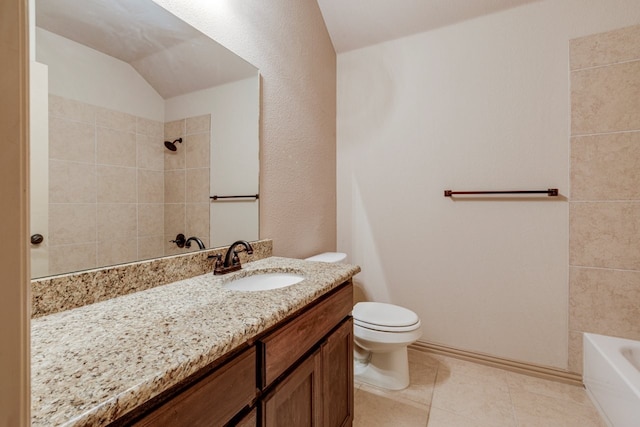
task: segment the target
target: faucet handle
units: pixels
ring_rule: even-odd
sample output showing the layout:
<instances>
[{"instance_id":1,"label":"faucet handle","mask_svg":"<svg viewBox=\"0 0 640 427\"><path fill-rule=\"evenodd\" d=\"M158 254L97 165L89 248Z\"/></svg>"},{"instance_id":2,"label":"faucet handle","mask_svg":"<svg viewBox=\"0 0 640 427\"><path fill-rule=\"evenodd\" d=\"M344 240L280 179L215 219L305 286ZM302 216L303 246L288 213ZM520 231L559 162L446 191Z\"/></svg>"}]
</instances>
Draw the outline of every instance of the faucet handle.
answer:
<instances>
[{"instance_id":1,"label":"faucet handle","mask_svg":"<svg viewBox=\"0 0 640 427\"><path fill-rule=\"evenodd\" d=\"M233 252L232 265L238 265L240 264L240 260L238 254L238 252L234 250Z\"/></svg>"},{"instance_id":2,"label":"faucet handle","mask_svg":"<svg viewBox=\"0 0 640 427\"><path fill-rule=\"evenodd\" d=\"M178 233L175 239L176 240L171 240L168 242L172 243L175 243L179 248L183 248L185 245L185 238L184 234L180 233L179 235Z\"/></svg>"},{"instance_id":3,"label":"faucet handle","mask_svg":"<svg viewBox=\"0 0 640 427\"><path fill-rule=\"evenodd\" d=\"M207 258L208 259L214 259L215 257L215 268L219 268L222 267L222 263L223 263L221 254L217 254L213 255L209 255Z\"/></svg>"}]
</instances>

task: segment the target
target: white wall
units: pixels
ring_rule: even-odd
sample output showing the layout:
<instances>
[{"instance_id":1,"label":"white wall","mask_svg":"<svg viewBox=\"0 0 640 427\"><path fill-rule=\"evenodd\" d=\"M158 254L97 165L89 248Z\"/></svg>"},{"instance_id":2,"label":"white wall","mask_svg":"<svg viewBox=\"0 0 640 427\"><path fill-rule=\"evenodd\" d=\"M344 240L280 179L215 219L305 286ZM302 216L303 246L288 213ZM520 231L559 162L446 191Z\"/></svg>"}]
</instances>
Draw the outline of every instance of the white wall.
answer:
<instances>
[{"instance_id":1,"label":"white wall","mask_svg":"<svg viewBox=\"0 0 640 427\"><path fill-rule=\"evenodd\" d=\"M258 194L259 174L259 113L260 79L257 73L255 77L167 99L165 106L165 122L190 117L211 114L211 168L210 195L243 195ZM243 200L237 201L212 202L210 212L210 246L214 247L226 245L238 239L253 241L259 238L258 226L259 222L259 200Z\"/></svg>"},{"instance_id":2,"label":"white wall","mask_svg":"<svg viewBox=\"0 0 640 427\"><path fill-rule=\"evenodd\" d=\"M403 304L417 312L424 324L423 341L549 366L567 368L568 264L568 191L569 113L568 39L640 22L640 2L629 0L546 0L425 33L338 55L338 180L338 249L349 253L351 262L361 265L363 272L356 278L367 299ZM453 200L443 197L443 190L544 189L558 187L563 197L553 200Z\"/></svg>"},{"instance_id":3,"label":"white wall","mask_svg":"<svg viewBox=\"0 0 640 427\"><path fill-rule=\"evenodd\" d=\"M49 90L51 94L158 121L164 121L164 100L129 64L78 43L37 27L36 32L36 57L38 62L49 65Z\"/></svg>"}]
</instances>

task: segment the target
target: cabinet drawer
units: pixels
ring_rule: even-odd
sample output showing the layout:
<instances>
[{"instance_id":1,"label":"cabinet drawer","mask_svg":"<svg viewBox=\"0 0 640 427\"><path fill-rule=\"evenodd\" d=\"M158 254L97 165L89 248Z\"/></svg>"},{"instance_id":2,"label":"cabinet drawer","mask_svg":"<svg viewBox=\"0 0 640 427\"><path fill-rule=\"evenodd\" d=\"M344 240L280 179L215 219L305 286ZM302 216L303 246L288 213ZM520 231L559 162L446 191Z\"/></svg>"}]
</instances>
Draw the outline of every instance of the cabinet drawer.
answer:
<instances>
[{"instance_id":1,"label":"cabinet drawer","mask_svg":"<svg viewBox=\"0 0 640 427\"><path fill-rule=\"evenodd\" d=\"M186 426L222 426L246 406L252 404L256 396L256 349L252 347L244 353L222 366L211 374L181 393L133 424L135 426L169 426L173 427Z\"/></svg>"},{"instance_id":2,"label":"cabinet drawer","mask_svg":"<svg viewBox=\"0 0 640 427\"><path fill-rule=\"evenodd\" d=\"M279 376L283 373L327 334L351 312L353 307L353 286L350 280L349 282L327 298L308 310L301 313L294 319L274 332L266 336L260 340L263 350L262 388L267 387Z\"/></svg>"}]
</instances>

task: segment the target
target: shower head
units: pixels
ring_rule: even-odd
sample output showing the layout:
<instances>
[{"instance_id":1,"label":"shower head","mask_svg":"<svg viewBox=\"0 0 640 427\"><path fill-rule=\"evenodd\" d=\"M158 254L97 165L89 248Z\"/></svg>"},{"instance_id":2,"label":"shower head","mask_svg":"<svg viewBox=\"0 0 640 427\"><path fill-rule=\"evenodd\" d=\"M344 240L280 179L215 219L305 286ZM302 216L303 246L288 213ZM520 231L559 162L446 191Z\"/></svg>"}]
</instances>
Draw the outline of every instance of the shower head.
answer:
<instances>
[{"instance_id":1,"label":"shower head","mask_svg":"<svg viewBox=\"0 0 640 427\"><path fill-rule=\"evenodd\" d=\"M170 141L165 141L164 143L165 147L171 151L175 151L177 150L176 143L182 143L182 138L178 138L172 142Z\"/></svg>"}]
</instances>

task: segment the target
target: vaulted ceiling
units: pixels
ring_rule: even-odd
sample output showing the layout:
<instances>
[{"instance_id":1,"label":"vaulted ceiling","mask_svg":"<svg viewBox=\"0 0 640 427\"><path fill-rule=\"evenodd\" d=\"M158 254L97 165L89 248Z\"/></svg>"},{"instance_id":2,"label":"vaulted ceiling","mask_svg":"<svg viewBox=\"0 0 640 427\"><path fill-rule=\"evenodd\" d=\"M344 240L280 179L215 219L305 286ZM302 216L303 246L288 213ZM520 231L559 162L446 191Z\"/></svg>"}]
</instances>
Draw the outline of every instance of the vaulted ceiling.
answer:
<instances>
[{"instance_id":1,"label":"vaulted ceiling","mask_svg":"<svg viewBox=\"0 0 640 427\"><path fill-rule=\"evenodd\" d=\"M166 98L254 75L255 69L207 37L180 21L150 0L60 0L38 0L36 10L38 26L113 56L131 64L162 96ZM339 53L433 29L540 0L317 0L335 49Z\"/></svg>"},{"instance_id":2,"label":"vaulted ceiling","mask_svg":"<svg viewBox=\"0 0 640 427\"><path fill-rule=\"evenodd\" d=\"M233 53L150 0L36 0L36 26L121 60L129 64L165 99L256 75L256 69Z\"/></svg>"},{"instance_id":3,"label":"vaulted ceiling","mask_svg":"<svg viewBox=\"0 0 640 427\"><path fill-rule=\"evenodd\" d=\"M375 0L317 0L322 13L336 52L340 53L426 31L529 3L540 0Z\"/></svg>"}]
</instances>

